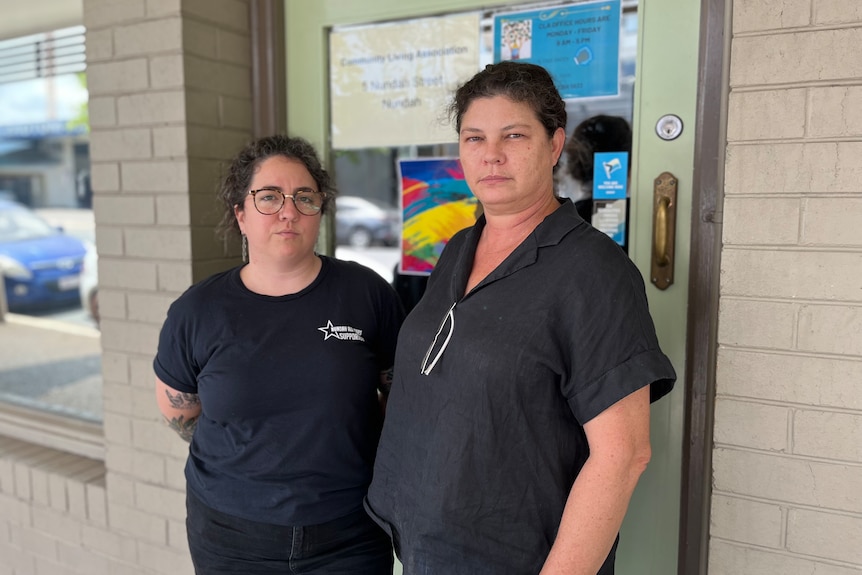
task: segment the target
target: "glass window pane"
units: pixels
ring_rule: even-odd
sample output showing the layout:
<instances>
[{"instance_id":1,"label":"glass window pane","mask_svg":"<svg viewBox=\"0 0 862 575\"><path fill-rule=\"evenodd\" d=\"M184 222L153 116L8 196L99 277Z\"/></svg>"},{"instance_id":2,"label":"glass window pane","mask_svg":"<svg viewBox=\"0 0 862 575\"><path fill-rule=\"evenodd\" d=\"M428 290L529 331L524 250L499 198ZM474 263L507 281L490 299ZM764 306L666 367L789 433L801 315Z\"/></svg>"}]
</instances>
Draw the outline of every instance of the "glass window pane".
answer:
<instances>
[{"instance_id":1,"label":"glass window pane","mask_svg":"<svg viewBox=\"0 0 862 575\"><path fill-rule=\"evenodd\" d=\"M93 422L101 422L101 351L98 328L91 312L97 274L90 174L86 76L83 71L83 27L75 28L0 42L0 68L7 71L14 67L17 75L0 74L0 271L3 275L3 295L7 312L0 326L0 402ZM53 49L44 54L31 48L51 44Z\"/></svg>"}]
</instances>

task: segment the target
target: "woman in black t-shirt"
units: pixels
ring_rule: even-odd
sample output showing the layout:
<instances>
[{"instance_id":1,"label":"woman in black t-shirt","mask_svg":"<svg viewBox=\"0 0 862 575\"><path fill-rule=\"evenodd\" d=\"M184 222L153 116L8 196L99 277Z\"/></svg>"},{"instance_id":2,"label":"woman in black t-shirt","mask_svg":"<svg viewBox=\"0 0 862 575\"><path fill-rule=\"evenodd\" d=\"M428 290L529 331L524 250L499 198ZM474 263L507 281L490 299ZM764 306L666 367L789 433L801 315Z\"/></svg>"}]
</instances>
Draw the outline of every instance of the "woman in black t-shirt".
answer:
<instances>
[{"instance_id":1,"label":"woman in black t-shirt","mask_svg":"<svg viewBox=\"0 0 862 575\"><path fill-rule=\"evenodd\" d=\"M388 394L396 337L404 315L396 294L384 279L364 266L319 255L314 251L322 215L331 207L335 191L312 146L302 139L275 135L249 143L232 161L219 191L226 209L222 229L241 233L244 265L214 275L191 287L171 305L161 332L154 364L157 403L168 425L191 444L186 467L188 540L196 574L251 574L278 573L383 575L393 572L391 540L362 510L382 422L379 394Z\"/></svg>"}]
</instances>

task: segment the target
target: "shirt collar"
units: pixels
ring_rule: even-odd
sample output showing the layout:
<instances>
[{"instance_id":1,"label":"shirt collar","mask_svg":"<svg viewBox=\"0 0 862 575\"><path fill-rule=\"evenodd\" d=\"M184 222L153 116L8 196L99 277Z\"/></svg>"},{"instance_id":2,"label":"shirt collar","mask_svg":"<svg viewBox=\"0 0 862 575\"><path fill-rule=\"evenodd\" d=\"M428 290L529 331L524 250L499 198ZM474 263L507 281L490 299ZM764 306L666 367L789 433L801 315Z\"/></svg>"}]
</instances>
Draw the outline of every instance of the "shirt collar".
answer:
<instances>
[{"instance_id":1,"label":"shirt collar","mask_svg":"<svg viewBox=\"0 0 862 575\"><path fill-rule=\"evenodd\" d=\"M476 288L500 279L534 263L537 259L539 248L559 244L566 235L580 225L589 225L578 216L573 201L564 197L559 208L547 216L525 239L500 266L489 274ZM461 250L458 256L457 277L453 279L456 285L465 286L472 267L472 263L481 234L486 222L484 213L468 232Z\"/></svg>"}]
</instances>

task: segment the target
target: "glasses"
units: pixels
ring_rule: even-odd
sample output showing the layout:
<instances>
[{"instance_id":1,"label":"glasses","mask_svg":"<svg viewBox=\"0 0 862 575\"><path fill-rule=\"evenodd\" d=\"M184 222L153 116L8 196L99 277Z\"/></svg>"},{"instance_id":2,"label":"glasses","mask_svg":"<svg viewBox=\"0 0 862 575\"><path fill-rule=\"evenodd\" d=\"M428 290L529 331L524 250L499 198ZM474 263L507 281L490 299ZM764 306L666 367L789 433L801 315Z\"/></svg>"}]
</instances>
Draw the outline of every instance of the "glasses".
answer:
<instances>
[{"instance_id":1,"label":"glasses","mask_svg":"<svg viewBox=\"0 0 862 575\"><path fill-rule=\"evenodd\" d=\"M442 356L448 345L454 332L454 309L458 302L454 302L444 317L436 334L423 359L420 369L421 375L429 375ZM444 329L448 324L449 328L448 332L432 361L431 356Z\"/></svg>"},{"instance_id":2,"label":"glasses","mask_svg":"<svg viewBox=\"0 0 862 575\"><path fill-rule=\"evenodd\" d=\"M299 189L293 194L286 194L275 188L262 188L257 190L251 190L247 193L252 196L255 207L262 215L272 215L278 213L284 205L285 198L291 198L298 212L304 215L312 216L318 214L322 207L325 195L311 189Z\"/></svg>"}]
</instances>

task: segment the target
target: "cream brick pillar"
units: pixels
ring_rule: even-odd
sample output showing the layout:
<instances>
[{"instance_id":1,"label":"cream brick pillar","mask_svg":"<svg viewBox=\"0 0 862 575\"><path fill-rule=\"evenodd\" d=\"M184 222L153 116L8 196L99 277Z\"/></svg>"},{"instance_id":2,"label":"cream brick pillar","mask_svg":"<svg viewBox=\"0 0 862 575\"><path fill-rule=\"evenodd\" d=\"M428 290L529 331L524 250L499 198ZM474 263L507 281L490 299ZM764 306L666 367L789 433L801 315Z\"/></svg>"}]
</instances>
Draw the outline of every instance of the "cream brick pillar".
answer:
<instances>
[{"instance_id":1,"label":"cream brick pillar","mask_svg":"<svg viewBox=\"0 0 862 575\"><path fill-rule=\"evenodd\" d=\"M862 64L862 9L848 0L734 0L720 316L710 561L709 574L849 575L862 569Z\"/></svg>"},{"instance_id":2,"label":"cream brick pillar","mask_svg":"<svg viewBox=\"0 0 862 575\"><path fill-rule=\"evenodd\" d=\"M104 386L104 425L106 448L108 519L110 531L118 536L124 558L150 573L191 573L185 539L183 466L188 446L164 426L154 404L152 363L159 330L169 304L193 282L237 262L237 257L225 258L223 246L213 236L221 211L214 199L219 163L232 155L251 135L252 127L249 7L246 0L84 0L90 104L92 178L98 252Z\"/></svg>"}]
</instances>

